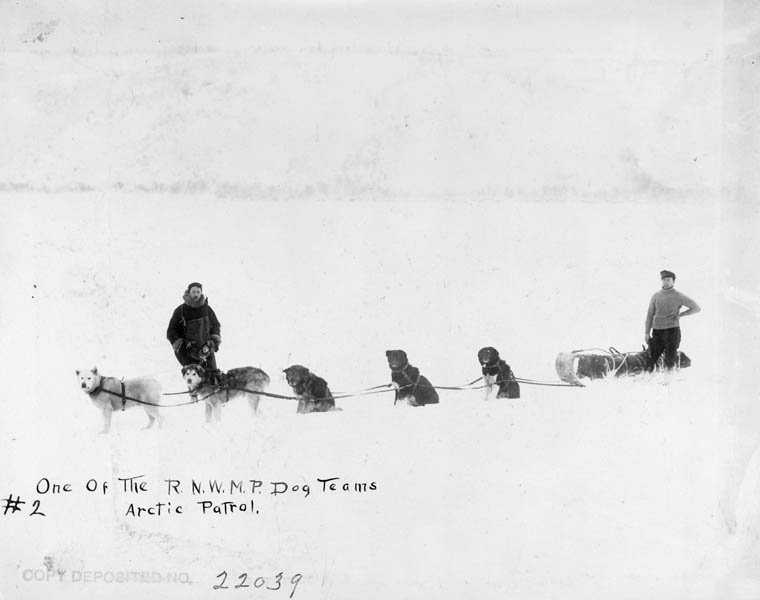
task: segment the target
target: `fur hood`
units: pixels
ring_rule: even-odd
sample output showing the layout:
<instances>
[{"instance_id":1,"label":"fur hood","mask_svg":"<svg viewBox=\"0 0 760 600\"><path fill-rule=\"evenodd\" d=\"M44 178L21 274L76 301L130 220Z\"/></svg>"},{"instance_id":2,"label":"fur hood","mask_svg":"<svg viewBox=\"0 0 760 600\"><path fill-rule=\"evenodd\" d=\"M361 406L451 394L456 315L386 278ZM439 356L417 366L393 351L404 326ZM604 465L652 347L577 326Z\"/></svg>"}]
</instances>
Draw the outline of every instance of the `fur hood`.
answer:
<instances>
[{"instance_id":1,"label":"fur hood","mask_svg":"<svg viewBox=\"0 0 760 600\"><path fill-rule=\"evenodd\" d=\"M190 297L188 291L186 290L183 295L184 304L192 308L198 308L208 304L208 300L204 293L202 294L198 301L194 302Z\"/></svg>"}]
</instances>

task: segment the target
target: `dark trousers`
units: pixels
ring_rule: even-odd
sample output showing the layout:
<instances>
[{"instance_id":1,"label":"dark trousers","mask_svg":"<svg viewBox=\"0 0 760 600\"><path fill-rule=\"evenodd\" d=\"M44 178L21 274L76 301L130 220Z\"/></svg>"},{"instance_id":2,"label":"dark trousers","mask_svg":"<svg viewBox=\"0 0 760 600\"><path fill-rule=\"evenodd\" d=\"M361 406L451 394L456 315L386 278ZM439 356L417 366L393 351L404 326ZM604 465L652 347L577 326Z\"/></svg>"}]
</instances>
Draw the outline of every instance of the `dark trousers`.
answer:
<instances>
[{"instance_id":1,"label":"dark trousers","mask_svg":"<svg viewBox=\"0 0 760 600\"><path fill-rule=\"evenodd\" d=\"M678 361L678 349L680 345L681 337L680 327L665 329L653 330L652 336L649 343L649 350L651 361L650 371L654 369L659 358L664 352L664 366L666 370L674 369Z\"/></svg>"}]
</instances>

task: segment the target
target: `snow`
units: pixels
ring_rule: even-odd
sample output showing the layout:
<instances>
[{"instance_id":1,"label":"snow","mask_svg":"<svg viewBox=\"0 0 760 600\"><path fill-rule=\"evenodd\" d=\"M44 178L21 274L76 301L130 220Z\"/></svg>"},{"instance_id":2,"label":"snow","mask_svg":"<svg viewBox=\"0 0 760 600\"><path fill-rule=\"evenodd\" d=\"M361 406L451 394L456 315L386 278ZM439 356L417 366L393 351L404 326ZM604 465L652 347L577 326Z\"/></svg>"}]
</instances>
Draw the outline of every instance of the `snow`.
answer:
<instances>
[{"instance_id":1,"label":"snow","mask_svg":"<svg viewBox=\"0 0 760 600\"><path fill-rule=\"evenodd\" d=\"M220 426L204 426L199 406L172 413L163 431L138 431L142 414L116 415L113 434L96 438L82 425L53 456L19 456L24 472L80 480L87 476L116 483L117 478L145 474L155 491L144 498L115 494L112 500L80 493L70 498L44 498L45 507L65 523L41 544L20 553L21 564L37 565L40 549L56 556L68 551L61 564L72 570L79 562L111 570L144 569L146 565L193 573L193 589L161 590L162 597L208 597L208 583L221 569L305 572L301 591L308 597L348 597L356 587L373 587L370 597L415 597L436 593L470 593L487 598L509 593L522 597L551 597L565 589L579 595L597 593L609 597L703 597L718 565L710 564L711 550L723 527L715 504L719 475L715 444L717 432L715 407L690 379L669 386L607 382L588 389L529 389L520 401L482 403L465 392L443 394L441 405L422 409L393 409L387 395L343 402L344 412L304 417L285 413L271 400L258 420L248 419L247 406L228 406ZM261 499L261 515L203 516L194 511L189 515L135 519L123 516L129 502L167 501L163 481L258 480L310 484L311 495ZM377 494L321 493L318 480L338 476L344 481L377 481ZM37 435L19 435L11 448L20 453L40 442ZM44 534L47 526L27 523L31 535ZM198 497L181 497L190 511Z\"/></svg>"},{"instance_id":2,"label":"snow","mask_svg":"<svg viewBox=\"0 0 760 600\"><path fill-rule=\"evenodd\" d=\"M141 431L146 419L140 409L114 414L111 434L98 436L99 415L76 385L73 369L94 364L111 376L153 375L171 392L185 389L163 331L187 281L201 280L224 327L220 367L258 365L272 376L271 393L290 394L280 370L300 362L327 379L334 391L353 391L390 381L384 351L399 346L434 384L456 387L478 377L477 348L495 344L520 377L552 381L555 352L595 344L635 349L659 265L679 263L679 252L698 253L681 231L663 245L614 246L646 222L647 214L623 221L631 205L531 205L516 203L487 206L493 217L521 218L517 236L471 235L482 224L482 207L446 204L447 219L430 224L428 205L354 205L338 203L292 206L224 203L210 220L182 219L164 206L121 219L121 199L98 208L86 198L57 205L35 197L22 212L5 210L8 219L32 219L39 228L16 239L28 253L28 268L8 272L7 289L26 290L34 299L12 295L23 318L5 319L9 338L18 341L8 392L24 401L5 405L5 491L41 499L48 518L3 518L1 525L22 542L6 565L12 597L32 597L49 588L62 597L129 593L117 584L23 582L24 569L41 568L44 555L68 573L150 571L187 574L192 584L160 584L160 597L206 598L219 572L305 575L296 593L308 597L349 598L360 588L368 597L428 597L434 594L532 598L570 596L708 598L730 564L720 552L730 538L721 502L725 463L732 450L708 337L718 325L711 289L715 262L707 250L692 259L706 268L682 275L685 289L703 306L703 313L684 323L684 348L695 364L667 386L658 377L592 382L586 389L523 386L521 399L483 402L482 391L441 391L441 404L423 408L393 407L393 394L379 393L337 401L343 412L296 416L294 402L263 398L259 417L241 400L224 408L220 424L205 424L200 405L166 409L164 429ZM568 255L569 236L541 236L548 222L584 216L621 225L594 230L596 246L617 249L614 262L606 251ZM190 482L260 480L265 494L192 495ZM320 244L288 246L281 237L304 238L314 221L357 232L350 242L337 235ZM182 242L224 225L228 232L215 250L190 260ZM203 515L197 502L207 500L253 502L260 514ZM145 508L160 502L185 505L185 515L126 516L130 501ZM376 485L373 492L322 491L320 478ZM42 477L74 486L72 494L34 496L35 486ZM149 490L143 494L126 494L119 479L143 475ZM270 494L275 481L311 488L309 493ZM113 250L104 242L114 231L96 227L97 222L122 222ZM90 478L109 484L106 494L82 489ZM709 209L694 224L712 236ZM182 495L168 495L166 479L182 481ZM428 242L410 247L390 242L415 236ZM476 256L501 256L500 261L471 261ZM538 260L516 260L531 248ZM166 404L184 402L187 396L168 396ZM54 261L45 243L62 249ZM622 264L639 266L622 274Z\"/></svg>"},{"instance_id":3,"label":"snow","mask_svg":"<svg viewBox=\"0 0 760 600\"><path fill-rule=\"evenodd\" d=\"M7 129L0 152L0 355L4 389L0 442L0 599L254 596L308 598L485 598L735 599L759 596L757 491L760 481L756 364L758 356L757 211L725 188L742 177L741 144L724 132L720 11L708 3L685 12L646 2L630 2L619 12L597 3L447 4L438 8L367 3L351 8L307 2L287 5L191 4L178 9L132 2L94 12L84 5L1 7L10 34L0 44ZM166 408L163 429L141 430L147 419L140 409L114 413L110 434L98 435L100 415L77 385L74 370L92 366L113 377L153 376L167 393L185 390L165 330L188 282L200 280L223 326L219 367L259 366L272 377L270 393L289 394L281 369L301 363L328 381L333 392L349 392L390 382L384 351L400 347L435 386L459 386L480 376L477 349L494 345L519 377L554 382L557 353L592 347L641 348L646 307L663 267L677 272L676 287L700 303L702 313L684 319L682 348L694 363L666 386L659 375L593 382L586 388L523 386L521 399L483 401L482 391L441 391L439 406L394 408L390 392L342 399L333 414L295 415L295 402L264 398L257 416L241 400L224 407L220 424L205 424L201 405ZM203 514L203 501L253 506L253 511ZM234 589L242 573L267 579L265 589ZM10 495L27 501L20 514L1 511ZM71 486L71 492L39 494L39 482ZM227 493L192 493L212 479ZM129 516L160 502L164 515ZM130 582L88 581L97 577L131 577ZM125 492L129 477L146 491ZM229 589L213 590L225 570ZM29 516L35 499L46 516ZM266 591L283 572L282 590Z\"/></svg>"}]
</instances>

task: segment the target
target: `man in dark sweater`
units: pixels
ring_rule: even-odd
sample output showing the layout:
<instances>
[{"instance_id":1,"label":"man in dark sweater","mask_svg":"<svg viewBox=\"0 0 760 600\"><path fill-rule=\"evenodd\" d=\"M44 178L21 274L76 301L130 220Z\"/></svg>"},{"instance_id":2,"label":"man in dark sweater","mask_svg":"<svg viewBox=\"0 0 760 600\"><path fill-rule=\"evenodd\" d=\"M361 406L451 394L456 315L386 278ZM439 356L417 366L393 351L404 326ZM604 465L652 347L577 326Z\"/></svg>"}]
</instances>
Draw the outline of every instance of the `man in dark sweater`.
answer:
<instances>
[{"instance_id":1,"label":"man in dark sweater","mask_svg":"<svg viewBox=\"0 0 760 600\"><path fill-rule=\"evenodd\" d=\"M666 370L672 370L676 365L681 336L679 321L680 317L698 313L701 309L696 302L674 288L675 274L667 269L660 272L662 288L651 297L645 323L645 340L648 345L651 361L650 370L653 370L660 356L664 353L664 365ZM680 312L681 306L686 306L688 310Z\"/></svg>"},{"instance_id":2,"label":"man in dark sweater","mask_svg":"<svg viewBox=\"0 0 760 600\"><path fill-rule=\"evenodd\" d=\"M221 343L220 330L220 324L214 312L208 304L208 299L204 296L201 283L191 282L184 293L183 298L183 303L174 310L167 331L167 338L172 345L176 357L181 365L194 364L202 364L213 378L218 372L215 357Z\"/></svg>"}]
</instances>

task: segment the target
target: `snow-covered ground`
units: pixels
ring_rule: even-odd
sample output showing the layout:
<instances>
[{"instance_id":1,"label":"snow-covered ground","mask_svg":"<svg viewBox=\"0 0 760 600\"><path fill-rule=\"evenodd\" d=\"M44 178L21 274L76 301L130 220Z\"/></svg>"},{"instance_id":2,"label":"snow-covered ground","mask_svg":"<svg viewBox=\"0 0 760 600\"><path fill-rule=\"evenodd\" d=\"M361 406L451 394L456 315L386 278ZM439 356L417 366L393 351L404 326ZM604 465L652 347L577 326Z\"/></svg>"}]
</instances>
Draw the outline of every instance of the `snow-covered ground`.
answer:
<instances>
[{"instance_id":1,"label":"snow-covered ground","mask_svg":"<svg viewBox=\"0 0 760 600\"><path fill-rule=\"evenodd\" d=\"M754 181L749 125L732 118L757 112L728 94L744 58L723 66L723 51L749 57L751 31L722 32L738 15L713 3L626 2L619 11L599 2L440 5L365 3L353 8L310 2L277 5L120 3L95 11L85 3L1 6L0 93L5 119L0 147L0 355L3 391L0 443L0 598L299 598L736 599L760 597L758 404L754 370L758 352L757 210L730 187ZM593 347L641 348L647 304L663 267L677 272L676 287L699 302L703 313L683 320L683 349L694 363L667 386L656 376L595 383L585 388L523 386L521 399L484 402L480 391L442 391L440 405L417 409L396 406L387 392L340 400L341 412L302 416L288 400L264 399L255 418L243 401L225 407L220 424L206 425L201 406L166 408L163 429L144 431L140 409L115 414L110 435L98 435L99 415L77 385L74 370L96 365L105 376L155 376L168 393L185 389L164 331L187 283L200 280L223 326L219 367L259 366L272 376L271 393L288 394L281 369L305 364L341 393L390 382L384 351L401 347L434 385L457 386L478 378L477 349L495 345L520 378L555 381L554 358L561 351ZM228 501L250 509L225 515L203 512L202 503ZM160 502L168 514L131 516ZM72 489L39 494L39 481ZM132 477L145 491L124 491L122 480ZM6 500L19 497L27 503L15 514Z\"/></svg>"},{"instance_id":2,"label":"snow-covered ground","mask_svg":"<svg viewBox=\"0 0 760 600\"><path fill-rule=\"evenodd\" d=\"M24 399L4 405L4 492L41 499L47 517L2 516L2 526L20 542L2 564L7 597L33 598L52 590L57 595L150 593L166 597L208 597L219 573L303 573L296 595L341 599L362 592L374 598L466 594L483 597L551 598L561 594L618 598L710 598L730 567L730 520L722 506L726 465L734 449L720 389L726 378L711 348L720 321L715 301L712 208L693 208L692 228L658 241L642 237L652 213L680 209L636 204L351 204L294 205L226 203L203 221L176 213L170 204L129 203L117 197L104 206L79 197L59 205L36 198L21 211L5 210L6 217L37 224L13 234L26 268L8 272L7 288L28 294L11 294L2 325L14 344L13 375L5 381L8 397ZM695 364L667 387L657 378L597 382L585 389L524 386L521 400L483 402L480 391L441 391L441 405L417 409L393 407L392 393L339 400L343 412L299 417L292 402L264 398L261 417L253 418L245 402L225 407L221 425L205 425L199 405L168 409L162 431L140 431L146 419L140 410L114 414L111 435L98 436L99 415L76 385L73 369L95 363L106 376L154 375L168 392L185 389L163 332L186 282L201 279L223 326L220 367L259 365L272 376L271 392L288 394L281 369L300 362L327 379L334 391L350 391L389 382L384 350L402 347L435 385L461 385L478 377L477 348L496 345L520 377L556 381L552 363L558 351L599 345L635 349L641 341L646 304L664 264L679 271L683 289L702 304L703 313L684 322L684 348ZM262 493L205 494L215 500L253 501L259 514L203 515L190 482L262 480ZM87 583L69 580L69 573L133 571L184 573L193 584ZM183 515L128 517L129 502L145 507L166 501L187 506ZM377 485L365 493L322 490L320 478ZM66 573L60 583L23 581L45 567L45 556ZM34 487L42 477L75 487L71 494L37 496ZM144 494L125 494L118 479L143 475L149 489ZM184 244L225 229L207 252L190 253ZM483 224L508 218L522 224L508 236ZM271 495L275 481L310 487L310 491ZM82 489L90 478L110 483L106 494ZM304 243L315 222L332 234ZM168 494L166 479L181 480L182 497ZM693 235L708 243L690 244Z\"/></svg>"},{"instance_id":3,"label":"snow-covered ground","mask_svg":"<svg viewBox=\"0 0 760 600\"><path fill-rule=\"evenodd\" d=\"M151 491L143 495L73 493L71 498L43 498L48 520L6 519L10 533L32 541L17 544L13 564L5 564L8 597L33 598L50 589L58 598L127 593L123 586L70 583L24 583L19 569L44 568L43 556L53 556L57 570L188 572L193 585L136 586L153 597L209 598L217 573L304 573L298 594L310 598L348 598L360 589L373 598L466 594L481 597L551 598L563 594L617 598L709 598L722 566L714 552L727 535L717 506L722 445L715 397L696 377L666 387L651 383L607 382L586 390L530 389L520 401L483 403L465 393L443 393L441 405L422 410L392 409L388 396L343 402L344 412L300 418L266 403L263 417L252 422L245 407L229 406L219 428L201 425L201 411L195 406L173 415L162 432L138 432L143 415L119 414L113 435L96 437L85 427L68 429L65 441L43 444L33 429L19 433L10 445L16 493L24 493L43 475L80 486L91 477L117 484L116 478L146 475ZM207 496L167 496L165 479L201 482L243 480L245 492L215 497L245 503L253 496L261 514L201 515L196 504ZM188 515L137 518L124 516L131 500L146 507L159 501L185 504ZM318 480L334 477L346 482L377 482L377 492L323 492ZM270 497L272 480L310 486L310 493ZM262 498L248 494L250 479L265 481ZM88 422L83 402L75 412Z\"/></svg>"}]
</instances>

